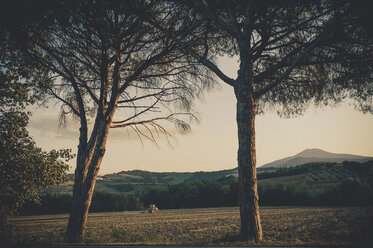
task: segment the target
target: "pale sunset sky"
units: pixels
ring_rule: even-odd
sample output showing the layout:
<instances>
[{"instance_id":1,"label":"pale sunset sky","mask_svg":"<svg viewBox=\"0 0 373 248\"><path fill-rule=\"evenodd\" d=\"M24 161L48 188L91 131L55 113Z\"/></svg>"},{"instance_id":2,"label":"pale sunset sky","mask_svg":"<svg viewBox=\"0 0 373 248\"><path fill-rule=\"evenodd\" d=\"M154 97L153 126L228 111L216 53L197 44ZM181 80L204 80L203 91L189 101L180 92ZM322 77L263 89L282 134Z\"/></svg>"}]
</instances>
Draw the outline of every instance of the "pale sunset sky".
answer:
<instances>
[{"instance_id":1,"label":"pale sunset sky","mask_svg":"<svg viewBox=\"0 0 373 248\"><path fill-rule=\"evenodd\" d=\"M219 88L205 93L204 99L195 101L195 107L201 118L201 122L192 124L192 133L185 135L176 134L171 147L162 136L158 141L159 147L144 139L144 145L136 138L130 138L124 129L110 130L106 152L100 170L100 175L127 170L132 170L136 169L160 172L167 171L187 172L200 171L213 171L237 167L237 151L238 147L237 130L235 119L235 100L233 89L219 82ZM373 156L373 115L356 111L353 106L345 102L337 107L309 108L303 116L289 119L280 118L273 111L256 117L256 133L257 167L285 157L294 155L308 148L318 148L335 153L347 153L368 156ZM38 145L46 150L66 148L72 148L76 154L78 142L78 124L73 122L64 127L58 127L58 106L51 105L48 109L41 108L33 109L33 115L28 129ZM218 62L219 67L230 76L235 78L238 66L237 62L233 59L222 58ZM71 164L70 172L75 171L75 159Z\"/></svg>"}]
</instances>

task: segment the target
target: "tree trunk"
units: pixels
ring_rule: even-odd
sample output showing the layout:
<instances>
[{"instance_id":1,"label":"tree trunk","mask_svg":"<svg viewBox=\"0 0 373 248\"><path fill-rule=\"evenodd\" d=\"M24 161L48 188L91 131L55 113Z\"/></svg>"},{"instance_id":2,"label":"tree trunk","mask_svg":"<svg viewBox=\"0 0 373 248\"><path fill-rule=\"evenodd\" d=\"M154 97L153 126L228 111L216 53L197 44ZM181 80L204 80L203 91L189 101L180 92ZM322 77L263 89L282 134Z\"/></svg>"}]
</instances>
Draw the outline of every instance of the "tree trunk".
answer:
<instances>
[{"instance_id":1,"label":"tree trunk","mask_svg":"<svg viewBox=\"0 0 373 248\"><path fill-rule=\"evenodd\" d=\"M65 241L71 243L76 243L81 242L84 234L84 230L85 224L87 220L89 208L90 207L96 178L82 180L84 176L77 166L75 173L75 181L73 191L72 205L69 218L68 225L66 230ZM90 186L86 184L87 180L91 180Z\"/></svg>"},{"instance_id":2,"label":"tree trunk","mask_svg":"<svg viewBox=\"0 0 373 248\"><path fill-rule=\"evenodd\" d=\"M238 139L239 143L238 154L239 196L239 201L241 225L241 235L244 240L257 242L262 240L262 231L259 211L256 168L255 128L256 102L254 98L254 83L252 58L249 47L248 37L244 37L239 44L240 48L240 69L238 73L238 79L234 88L237 101L236 110L236 116L238 131Z\"/></svg>"},{"instance_id":3,"label":"tree trunk","mask_svg":"<svg viewBox=\"0 0 373 248\"><path fill-rule=\"evenodd\" d=\"M238 137L239 141L238 158L239 190L239 201L241 224L241 235L244 240L253 241L260 241L262 238L262 231L259 212L258 195L257 188L256 165L255 132L255 101L249 102L249 100L243 101L237 100L237 115Z\"/></svg>"},{"instance_id":4,"label":"tree trunk","mask_svg":"<svg viewBox=\"0 0 373 248\"><path fill-rule=\"evenodd\" d=\"M97 135L96 139L97 141L91 149L87 149L84 153L78 154L77 163L77 167L75 171L75 179L73 191L72 206L70 213L68 224L65 236L65 241L71 243L76 243L81 242L84 235L84 228L87 220L89 208L90 207L93 194L98 173L105 151L106 141L110 127L111 121L103 121Z\"/></svg>"}]
</instances>

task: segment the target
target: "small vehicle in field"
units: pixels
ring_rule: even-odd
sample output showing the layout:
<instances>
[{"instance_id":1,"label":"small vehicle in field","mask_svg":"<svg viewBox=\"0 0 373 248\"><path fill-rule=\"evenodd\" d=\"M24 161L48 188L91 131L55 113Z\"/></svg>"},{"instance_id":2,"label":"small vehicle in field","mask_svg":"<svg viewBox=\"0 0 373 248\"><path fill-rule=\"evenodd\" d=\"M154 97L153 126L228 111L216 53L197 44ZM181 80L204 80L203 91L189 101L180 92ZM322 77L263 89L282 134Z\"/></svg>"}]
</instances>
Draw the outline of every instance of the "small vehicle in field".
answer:
<instances>
[{"instance_id":1,"label":"small vehicle in field","mask_svg":"<svg viewBox=\"0 0 373 248\"><path fill-rule=\"evenodd\" d=\"M155 213L159 211L159 210L156 206L155 204L150 204L149 207L145 212L146 214L149 213Z\"/></svg>"}]
</instances>

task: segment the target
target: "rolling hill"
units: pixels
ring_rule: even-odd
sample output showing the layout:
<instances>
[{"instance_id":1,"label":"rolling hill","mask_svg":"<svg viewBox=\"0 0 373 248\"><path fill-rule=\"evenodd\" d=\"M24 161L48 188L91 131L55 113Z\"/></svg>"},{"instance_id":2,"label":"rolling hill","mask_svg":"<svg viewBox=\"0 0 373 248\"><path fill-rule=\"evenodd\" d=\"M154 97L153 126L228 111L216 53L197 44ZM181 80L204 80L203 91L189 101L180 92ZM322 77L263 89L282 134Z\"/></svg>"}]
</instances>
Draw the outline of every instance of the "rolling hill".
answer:
<instances>
[{"instance_id":1,"label":"rolling hill","mask_svg":"<svg viewBox=\"0 0 373 248\"><path fill-rule=\"evenodd\" d=\"M257 168L258 177L260 185L275 183L305 183L310 186L315 185L325 185L338 183L350 177L355 178L361 178L361 173L357 173L355 169L361 163L372 160L373 158L348 154L339 154L331 153L318 149L307 149L293 156L281 159L262 166ZM237 177L238 173L236 168L231 169L207 172L202 171L196 172L154 172L139 170L131 170L108 174L99 177L96 183L96 191L140 193L150 187L164 187L168 185L173 185L181 183L194 183L200 181L214 181L224 177L232 176ZM55 193L71 193L73 185L73 175L69 175L69 182L46 190ZM342 161L351 161L347 167ZM373 165L373 162L368 163Z\"/></svg>"},{"instance_id":2,"label":"rolling hill","mask_svg":"<svg viewBox=\"0 0 373 248\"><path fill-rule=\"evenodd\" d=\"M186 183L191 183L199 181L211 181L227 176L237 174L237 168L233 169L225 170L206 172L202 171L196 172L154 172L139 170L123 171L116 173L108 174L101 177L101 180L109 181L113 181L118 180L128 183L141 184L166 184L172 185L185 182Z\"/></svg>"},{"instance_id":3,"label":"rolling hill","mask_svg":"<svg viewBox=\"0 0 373 248\"><path fill-rule=\"evenodd\" d=\"M293 156L288 157L271 162L258 168L276 168L285 167L283 168L292 167L313 162L329 162L340 163L344 161L358 162L361 163L366 162L373 159L373 157L368 157L356 155L348 154L340 154L327 152L323 150L319 149L307 149Z\"/></svg>"}]
</instances>

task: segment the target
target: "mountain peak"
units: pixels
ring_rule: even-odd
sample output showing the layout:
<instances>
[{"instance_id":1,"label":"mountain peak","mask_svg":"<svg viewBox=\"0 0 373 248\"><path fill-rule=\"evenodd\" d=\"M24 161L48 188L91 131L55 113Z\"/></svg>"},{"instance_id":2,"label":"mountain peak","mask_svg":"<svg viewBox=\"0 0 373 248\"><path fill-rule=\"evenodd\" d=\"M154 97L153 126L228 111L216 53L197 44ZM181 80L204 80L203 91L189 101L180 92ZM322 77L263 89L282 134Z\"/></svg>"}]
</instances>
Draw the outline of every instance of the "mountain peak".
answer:
<instances>
[{"instance_id":1,"label":"mountain peak","mask_svg":"<svg viewBox=\"0 0 373 248\"><path fill-rule=\"evenodd\" d=\"M293 156L288 157L274 161L265 165L261 166L262 168L275 167L279 168L280 167L285 167L296 166L307 163L314 162L331 162L340 163L344 161L366 162L373 159L373 157L369 157L349 154L330 153L321 149L315 148L307 149Z\"/></svg>"},{"instance_id":2,"label":"mountain peak","mask_svg":"<svg viewBox=\"0 0 373 248\"><path fill-rule=\"evenodd\" d=\"M315 148L311 148L313 149L306 149L303 151L295 155L294 157L320 157L318 158L325 157L330 157L331 153L325 151L321 149Z\"/></svg>"}]
</instances>

